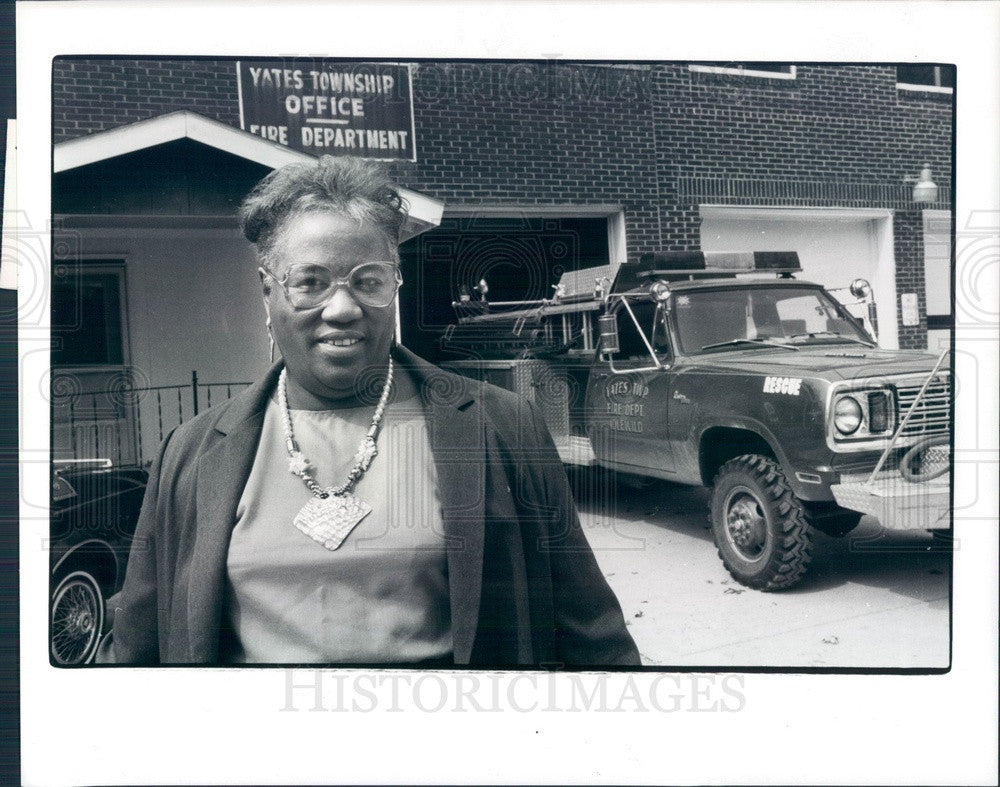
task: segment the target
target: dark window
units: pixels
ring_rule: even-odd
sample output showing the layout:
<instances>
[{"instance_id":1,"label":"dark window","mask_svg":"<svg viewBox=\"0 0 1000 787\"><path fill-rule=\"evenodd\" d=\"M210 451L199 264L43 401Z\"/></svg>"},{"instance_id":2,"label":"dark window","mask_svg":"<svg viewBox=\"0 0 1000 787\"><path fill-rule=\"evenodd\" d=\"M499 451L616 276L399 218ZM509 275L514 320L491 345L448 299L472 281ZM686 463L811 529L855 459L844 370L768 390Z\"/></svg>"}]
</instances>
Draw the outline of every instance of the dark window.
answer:
<instances>
[{"instance_id":1,"label":"dark window","mask_svg":"<svg viewBox=\"0 0 1000 787\"><path fill-rule=\"evenodd\" d=\"M553 297L554 288L564 273L609 264L608 218L604 217L556 217L524 216L508 218L474 217L445 217L439 226L404 243L400 250L405 290L400 300L402 331L407 347L423 357L433 360L439 360L439 337L457 317L451 304L469 293L475 301L480 297L476 287L483 278L488 284L488 302L535 301ZM559 317L552 319L556 331L560 326Z\"/></svg>"},{"instance_id":2,"label":"dark window","mask_svg":"<svg viewBox=\"0 0 1000 787\"><path fill-rule=\"evenodd\" d=\"M629 360L644 361L648 363L652 361L647 344L647 340L659 354L670 350L662 327L657 331L658 312L655 304L649 301L632 300L629 303L637 321L642 328L641 333L624 305L619 307L617 314L617 321L619 340L619 351L614 357L615 361Z\"/></svg>"},{"instance_id":3,"label":"dark window","mask_svg":"<svg viewBox=\"0 0 1000 787\"><path fill-rule=\"evenodd\" d=\"M52 333L53 339L52 366L95 366L120 365L124 364L121 288L121 272L104 267L88 270L87 265L57 265L52 284Z\"/></svg>"},{"instance_id":4,"label":"dark window","mask_svg":"<svg viewBox=\"0 0 1000 787\"><path fill-rule=\"evenodd\" d=\"M897 66L897 83L901 84L945 88L954 88L956 79L956 69L952 66L922 65L909 65L905 66Z\"/></svg>"}]
</instances>

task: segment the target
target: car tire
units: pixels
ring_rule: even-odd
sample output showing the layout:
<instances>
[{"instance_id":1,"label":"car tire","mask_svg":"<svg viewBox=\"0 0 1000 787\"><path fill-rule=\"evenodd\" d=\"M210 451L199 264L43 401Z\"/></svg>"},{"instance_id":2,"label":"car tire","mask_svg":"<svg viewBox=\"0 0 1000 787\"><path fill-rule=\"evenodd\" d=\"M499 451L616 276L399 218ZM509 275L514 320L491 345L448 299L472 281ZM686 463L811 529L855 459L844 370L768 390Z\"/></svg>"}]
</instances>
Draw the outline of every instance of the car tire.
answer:
<instances>
[{"instance_id":1,"label":"car tire","mask_svg":"<svg viewBox=\"0 0 1000 787\"><path fill-rule=\"evenodd\" d=\"M60 666L71 666L89 663L93 658L98 648L103 627L105 611L105 600L99 584L89 572L77 569L61 579L52 595L50 609L50 657L53 664Z\"/></svg>"},{"instance_id":2,"label":"car tire","mask_svg":"<svg viewBox=\"0 0 1000 787\"><path fill-rule=\"evenodd\" d=\"M725 463L715 478L710 505L710 521L719 556L729 573L744 586L765 591L783 590L794 586L801 580L811 559L811 531L802 502L794 495L779 465L768 457L754 454L740 456Z\"/></svg>"}]
</instances>

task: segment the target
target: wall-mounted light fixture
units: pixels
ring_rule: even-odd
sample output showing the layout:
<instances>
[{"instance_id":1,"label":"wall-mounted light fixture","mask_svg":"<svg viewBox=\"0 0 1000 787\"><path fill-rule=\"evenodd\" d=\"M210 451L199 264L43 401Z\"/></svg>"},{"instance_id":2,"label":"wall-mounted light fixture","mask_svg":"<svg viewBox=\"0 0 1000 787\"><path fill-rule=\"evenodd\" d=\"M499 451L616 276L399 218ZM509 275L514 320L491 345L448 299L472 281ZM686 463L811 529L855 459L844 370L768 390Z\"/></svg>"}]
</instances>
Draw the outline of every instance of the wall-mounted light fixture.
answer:
<instances>
[{"instance_id":1,"label":"wall-mounted light fixture","mask_svg":"<svg viewBox=\"0 0 1000 787\"><path fill-rule=\"evenodd\" d=\"M919 177L907 176L903 179L904 184L914 183L912 194L912 201L920 203L931 203L937 201L938 193L938 188L931 178L931 173L930 164L925 162L921 171Z\"/></svg>"}]
</instances>

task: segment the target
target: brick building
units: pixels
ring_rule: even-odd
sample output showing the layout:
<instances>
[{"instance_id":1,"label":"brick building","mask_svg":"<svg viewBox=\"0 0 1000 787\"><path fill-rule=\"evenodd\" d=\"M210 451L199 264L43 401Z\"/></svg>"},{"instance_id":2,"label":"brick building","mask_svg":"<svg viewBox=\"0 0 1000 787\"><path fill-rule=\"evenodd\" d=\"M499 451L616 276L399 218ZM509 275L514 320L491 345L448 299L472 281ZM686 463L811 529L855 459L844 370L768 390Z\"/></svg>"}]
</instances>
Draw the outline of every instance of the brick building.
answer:
<instances>
[{"instance_id":1,"label":"brick building","mask_svg":"<svg viewBox=\"0 0 1000 787\"><path fill-rule=\"evenodd\" d=\"M400 307L405 342L431 358L460 288L487 278L493 300L544 298L564 270L627 260L652 249L797 250L807 278L840 288L859 275L871 281L879 309L880 344L905 348L936 347L950 335L950 231L954 69L932 66L637 63L422 62L410 64L415 159L388 164L398 183L427 198L428 218L402 248L408 292ZM57 59L53 66L54 215L67 230L71 276L119 282L117 294L102 302L122 317L105 337L122 348L82 363L73 357L72 338L53 363L106 376L114 369L148 385L170 385L194 369L213 382L253 379L266 365L266 339L249 249L236 232L232 212L246 190L278 160L270 149L242 147L249 132L222 133L213 128L240 129L242 100L235 60L92 59ZM208 118L205 133L165 133L168 117L180 110ZM914 202L912 181L927 165L938 188L934 202Z\"/></svg>"}]
</instances>

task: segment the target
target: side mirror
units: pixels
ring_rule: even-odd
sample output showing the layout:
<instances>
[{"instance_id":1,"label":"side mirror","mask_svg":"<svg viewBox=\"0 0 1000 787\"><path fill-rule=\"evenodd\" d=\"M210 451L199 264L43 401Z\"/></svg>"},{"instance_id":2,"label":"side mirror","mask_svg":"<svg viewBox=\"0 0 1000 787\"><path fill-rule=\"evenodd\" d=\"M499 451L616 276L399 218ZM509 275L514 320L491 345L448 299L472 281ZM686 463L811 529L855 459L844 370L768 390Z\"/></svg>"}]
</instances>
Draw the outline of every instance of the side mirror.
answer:
<instances>
[{"instance_id":1,"label":"side mirror","mask_svg":"<svg viewBox=\"0 0 1000 787\"><path fill-rule=\"evenodd\" d=\"M878 326L876 305L872 297L872 289L870 284L866 279L858 278L851 282L849 290L854 297L863 301L867 301L867 306L868 328L873 338L877 341Z\"/></svg>"},{"instance_id":2,"label":"side mirror","mask_svg":"<svg viewBox=\"0 0 1000 787\"><path fill-rule=\"evenodd\" d=\"M871 336L877 341L878 339L878 323L877 308L875 302L872 301L868 303L868 317Z\"/></svg>"},{"instance_id":3,"label":"side mirror","mask_svg":"<svg viewBox=\"0 0 1000 787\"><path fill-rule=\"evenodd\" d=\"M854 297L860 299L868 297L872 292L870 284L867 280L860 278L853 280L850 285L849 290Z\"/></svg>"}]
</instances>

